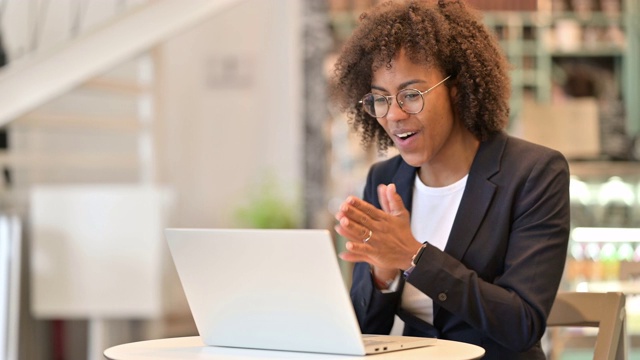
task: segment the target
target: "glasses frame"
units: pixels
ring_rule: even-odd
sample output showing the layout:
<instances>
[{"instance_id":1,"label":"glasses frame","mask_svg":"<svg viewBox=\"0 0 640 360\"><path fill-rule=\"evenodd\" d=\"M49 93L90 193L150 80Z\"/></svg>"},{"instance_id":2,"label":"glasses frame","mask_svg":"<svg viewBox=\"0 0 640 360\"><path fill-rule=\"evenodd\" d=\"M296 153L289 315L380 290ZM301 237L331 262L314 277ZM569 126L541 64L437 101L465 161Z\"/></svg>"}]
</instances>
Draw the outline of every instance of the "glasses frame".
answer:
<instances>
[{"instance_id":1,"label":"glasses frame","mask_svg":"<svg viewBox=\"0 0 640 360\"><path fill-rule=\"evenodd\" d=\"M424 95L425 95L443 83L451 77L451 74L430 88L424 91L419 90L411 88L404 89L400 91L394 95L385 95L369 93L365 94L362 98L358 103L362 105L364 111L369 115L375 118L381 118L385 117L388 113L392 105L392 99L395 98L401 110L406 113L411 115L419 113L423 111L425 103L424 99ZM387 101L388 105L387 110L383 115L377 116L373 115L367 111L364 105L364 99L369 96L380 96L384 97ZM420 94L422 102L422 106L419 110L415 112L411 112L407 111L403 108L403 102L398 100L398 95L407 91L414 91Z\"/></svg>"}]
</instances>

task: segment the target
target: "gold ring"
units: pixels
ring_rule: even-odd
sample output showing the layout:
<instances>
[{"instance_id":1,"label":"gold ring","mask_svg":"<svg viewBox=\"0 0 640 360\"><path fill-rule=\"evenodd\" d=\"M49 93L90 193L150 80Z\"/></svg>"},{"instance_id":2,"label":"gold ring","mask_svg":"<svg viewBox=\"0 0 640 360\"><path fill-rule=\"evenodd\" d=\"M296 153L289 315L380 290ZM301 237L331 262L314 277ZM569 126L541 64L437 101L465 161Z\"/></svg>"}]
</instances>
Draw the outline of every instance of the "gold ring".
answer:
<instances>
[{"instance_id":1,"label":"gold ring","mask_svg":"<svg viewBox=\"0 0 640 360\"><path fill-rule=\"evenodd\" d=\"M372 230L369 230L369 232L368 236L364 239L363 240L364 243L368 242L371 238L373 234Z\"/></svg>"}]
</instances>

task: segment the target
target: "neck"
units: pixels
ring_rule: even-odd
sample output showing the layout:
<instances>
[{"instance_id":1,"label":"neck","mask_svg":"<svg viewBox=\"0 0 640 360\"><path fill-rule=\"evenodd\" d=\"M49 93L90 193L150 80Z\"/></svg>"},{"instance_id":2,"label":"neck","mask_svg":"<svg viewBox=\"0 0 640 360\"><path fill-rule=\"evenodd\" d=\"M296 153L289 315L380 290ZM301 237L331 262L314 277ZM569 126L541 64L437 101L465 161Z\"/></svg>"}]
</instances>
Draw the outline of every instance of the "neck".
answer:
<instances>
[{"instance_id":1,"label":"neck","mask_svg":"<svg viewBox=\"0 0 640 360\"><path fill-rule=\"evenodd\" d=\"M461 135L456 142L456 146L450 147L439 161L432 161L421 166L418 172L420 179L425 185L433 187L441 187L453 184L468 174L480 144L479 140L469 132L465 130Z\"/></svg>"}]
</instances>

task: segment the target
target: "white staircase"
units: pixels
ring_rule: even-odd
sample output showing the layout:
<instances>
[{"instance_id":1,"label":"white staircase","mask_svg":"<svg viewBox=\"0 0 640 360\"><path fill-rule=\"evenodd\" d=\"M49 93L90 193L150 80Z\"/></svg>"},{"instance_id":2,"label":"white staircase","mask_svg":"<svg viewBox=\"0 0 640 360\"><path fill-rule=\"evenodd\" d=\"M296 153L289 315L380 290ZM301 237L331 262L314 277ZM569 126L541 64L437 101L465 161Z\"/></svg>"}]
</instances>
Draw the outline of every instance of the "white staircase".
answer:
<instances>
[{"instance_id":1,"label":"white staircase","mask_svg":"<svg viewBox=\"0 0 640 360\"><path fill-rule=\"evenodd\" d=\"M17 64L11 64L0 72L0 126L14 119L92 78L141 53L150 49L155 45L180 31L192 26L240 1L238 0L155 0L140 8L123 15L88 34L79 37L64 46L57 51L47 52Z\"/></svg>"},{"instance_id":2,"label":"white staircase","mask_svg":"<svg viewBox=\"0 0 640 360\"><path fill-rule=\"evenodd\" d=\"M0 70L0 126L8 124L10 151L0 151L0 169L8 168L17 187L0 192L0 206L9 203L20 208L25 199L24 191L34 183L50 182L59 183L104 181L152 183L154 176L153 132L155 108L154 83L155 79L153 47L166 39L199 23L242 0L147 0L86 33L46 51L35 51Z\"/></svg>"}]
</instances>

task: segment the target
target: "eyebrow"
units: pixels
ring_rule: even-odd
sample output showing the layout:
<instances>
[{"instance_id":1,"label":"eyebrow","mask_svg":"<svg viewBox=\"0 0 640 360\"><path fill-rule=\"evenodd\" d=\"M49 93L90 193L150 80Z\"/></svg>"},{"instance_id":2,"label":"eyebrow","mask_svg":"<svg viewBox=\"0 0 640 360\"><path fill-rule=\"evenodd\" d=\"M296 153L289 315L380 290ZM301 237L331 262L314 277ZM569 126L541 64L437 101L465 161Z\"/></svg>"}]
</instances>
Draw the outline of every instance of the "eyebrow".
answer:
<instances>
[{"instance_id":1,"label":"eyebrow","mask_svg":"<svg viewBox=\"0 0 640 360\"><path fill-rule=\"evenodd\" d=\"M410 85L421 83L426 83L426 81L417 79L411 79L413 80L409 80L402 83L398 86L398 90L403 89L409 86ZM371 89L388 92L385 88L372 84Z\"/></svg>"}]
</instances>

